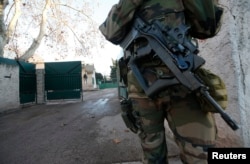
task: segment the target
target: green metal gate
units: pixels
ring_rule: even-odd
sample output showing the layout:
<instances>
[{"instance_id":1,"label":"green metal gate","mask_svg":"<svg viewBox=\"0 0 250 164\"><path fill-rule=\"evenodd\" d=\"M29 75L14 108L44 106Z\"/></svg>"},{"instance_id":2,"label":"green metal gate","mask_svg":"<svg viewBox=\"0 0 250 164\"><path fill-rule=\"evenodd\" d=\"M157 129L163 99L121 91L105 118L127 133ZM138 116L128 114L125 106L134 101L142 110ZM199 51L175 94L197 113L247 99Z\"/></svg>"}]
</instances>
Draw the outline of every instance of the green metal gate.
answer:
<instances>
[{"instance_id":1,"label":"green metal gate","mask_svg":"<svg viewBox=\"0 0 250 164\"><path fill-rule=\"evenodd\" d=\"M37 91L36 84L36 73L35 64L33 64L21 61L17 61L17 62L19 65L19 72L20 84L19 82L20 88L20 102L21 104L33 102L36 102L36 95Z\"/></svg>"},{"instance_id":2,"label":"green metal gate","mask_svg":"<svg viewBox=\"0 0 250 164\"><path fill-rule=\"evenodd\" d=\"M45 63L45 88L46 96L47 100L68 99L77 99L81 98L82 88L82 71L81 62L79 61L75 61L73 62L55 62Z\"/></svg>"}]
</instances>

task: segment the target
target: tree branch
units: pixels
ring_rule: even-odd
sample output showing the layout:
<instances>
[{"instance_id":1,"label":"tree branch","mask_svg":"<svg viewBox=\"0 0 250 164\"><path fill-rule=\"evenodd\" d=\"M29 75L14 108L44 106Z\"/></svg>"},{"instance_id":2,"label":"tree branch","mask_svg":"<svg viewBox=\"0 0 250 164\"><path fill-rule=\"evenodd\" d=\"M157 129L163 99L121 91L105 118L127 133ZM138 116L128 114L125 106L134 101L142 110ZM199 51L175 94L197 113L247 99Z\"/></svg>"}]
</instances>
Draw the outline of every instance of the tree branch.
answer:
<instances>
[{"instance_id":1,"label":"tree branch","mask_svg":"<svg viewBox=\"0 0 250 164\"><path fill-rule=\"evenodd\" d=\"M21 14L21 11L20 6L21 0L15 0L14 4L15 6L15 13L11 20L7 29L6 38L7 43L8 43L10 38L13 33L17 23L17 21Z\"/></svg>"},{"instance_id":2,"label":"tree branch","mask_svg":"<svg viewBox=\"0 0 250 164\"><path fill-rule=\"evenodd\" d=\"M90 20L92 21L92 20L88 15L84 13L80 10L78 10L73 7L66 4L59 3L55 3L54 5L58 5L70 8L71 9L80 13L86 17Z\"/></svg>"},{"instance_id":3,"label":"tree branch","mask_svg":"<svg viewBox=\"0 0 250 164\"><path fill-rule=\"evenodd\" d=\"M41 41L43 38L45 34L45 30L47 21L47 11L51 4L51 0L46 0L46 2L45 6L43 10L42 17L41 25L40 26L40 30L38 35L36 39L34 39L31 45L28 49L19 59L22 60L27 60L34 55L35 52L40 45Z\"/></svg>"}]
</instances>

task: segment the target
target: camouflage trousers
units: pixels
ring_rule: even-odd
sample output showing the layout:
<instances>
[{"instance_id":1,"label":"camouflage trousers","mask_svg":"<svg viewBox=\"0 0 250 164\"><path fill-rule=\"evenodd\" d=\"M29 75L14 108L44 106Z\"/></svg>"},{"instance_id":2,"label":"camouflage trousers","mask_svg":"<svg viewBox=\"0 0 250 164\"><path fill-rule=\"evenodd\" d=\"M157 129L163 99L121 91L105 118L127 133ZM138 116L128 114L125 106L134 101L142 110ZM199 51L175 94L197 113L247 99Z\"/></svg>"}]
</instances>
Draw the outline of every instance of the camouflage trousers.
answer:
<instances>
[{"instance_id":1,"label":"camouflage trousers","mask_svg":"<svg viewBox=\"0 0 250 164\"><path fill-rule=\"evenodd\" d=\"M144 164L163 164L168 163L167 155L168 153L166 141L164 122L166 119L170 128L174 135L175 140L180 151L180 157L183 163L194 164L207 163L207 148L214 146L216 138L217 130L214 118L212 113L202 111L199 103L196 98L195 93L190 93L187 89L180 85L172 86L158 94L157 98L153 99L148 98L144 93L133 74L131 70L128 73L128 87L129 97L132 101L132 108L138 113L141 130L139 135L143 152L143 158L142 160ZM155 74L150 71L143 74L145 79L147 79L149 86L156 78ZM155 67L153 72L158 72Z\"/></svg>"}]
</instances>

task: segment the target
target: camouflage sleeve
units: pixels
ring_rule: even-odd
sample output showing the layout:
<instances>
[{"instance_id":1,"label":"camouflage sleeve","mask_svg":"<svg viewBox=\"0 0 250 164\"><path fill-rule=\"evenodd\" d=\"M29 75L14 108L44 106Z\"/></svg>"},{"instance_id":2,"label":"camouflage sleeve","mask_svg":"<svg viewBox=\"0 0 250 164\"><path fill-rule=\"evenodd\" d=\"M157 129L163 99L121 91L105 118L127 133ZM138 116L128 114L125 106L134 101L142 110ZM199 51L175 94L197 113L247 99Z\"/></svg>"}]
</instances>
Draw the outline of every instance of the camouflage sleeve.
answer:
<instances>
[{"instance_id":1,"label":"camouflage sleeve","mask_svg":"<svg viewBox=\"0 0 250 164\"><path fill-rule=\"evenodd\" d=\"M128 30L126 27L128 24L133 18L134 14L136 10L141 4L144 1L142 0L120 0L119 3L114 5L111 9L106 19L103 24L100 25L99 29L101 32L105 37L108 40L114 44L119 44L119 43L123 38Z\"/></svg>"}]
</instances>

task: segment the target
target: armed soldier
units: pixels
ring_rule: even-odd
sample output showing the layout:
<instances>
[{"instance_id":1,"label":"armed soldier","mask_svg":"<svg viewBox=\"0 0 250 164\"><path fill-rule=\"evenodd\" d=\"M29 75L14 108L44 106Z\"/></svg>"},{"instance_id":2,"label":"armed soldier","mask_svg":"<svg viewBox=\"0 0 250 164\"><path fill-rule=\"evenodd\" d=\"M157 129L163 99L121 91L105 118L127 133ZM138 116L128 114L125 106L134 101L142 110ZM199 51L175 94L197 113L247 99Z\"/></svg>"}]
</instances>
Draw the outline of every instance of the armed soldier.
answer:
<instances>
[{"instance_id":1,"label":"armed soldier","mask_svg":"<svg viewBox=\"0 0 250 164\"><path fill-rule=\"evenodd\" d=\"M170 67L163 62L157 51L157 47L148 40L147 37L139 37L129 42L128 46L124 50L125 53L123 61L127 61L127 74L124 80L127 84L129 102L122 103L123 107L128 108L133 119L124 119L127 125L133 131L139 134L143 151L143 156L142 161L146 164L163 164L168 163L167 154L167 147L165 137L164 120L166 119L170 128L174 134L175 140L180 150L180 157L183 162L191 164L198 163L207 163L207 149L215 146L215 142L217 133L216 125L213 114L215 111L213 107L200 99L198 92L187 87L177 80L171 84L160 89L156 89L158 92L147 93L147 87L142 86L143 83L150 88L158 79L174 79L176 75ZM187 19L189 19L189 25L196 25L187 31L187 39L191 42L192 37L201 38L206 38L214 36L218 31L219 27L219 23L222 11L214 5L212 1L201 2L206 4L194 4L193 6L204 7L209 8L213 10L209 19L205 18L205 21L194 18L193 13L200 10L192 10L192 3L198 3L201 1L183 0L120 0L118 4L114 5L110 11L108 16L104 23L100 26L100 30L107 39L114 44L121 44L131 29L136 17L150 24L157 22L163 26L167 26L168 29L174 29L179 26L187 24ZM224 86L220 89L221 93L216 93L220 97L218 101L225 109L227 101L227 95ZM223 83L220 78L210 72L200 68L195 68L191 70L205 77L209 74L219 79L219 85ZM181 62L185 55L181 57L177 56L175 63ZM145 57L140 57L136 63L133 63L140 53ZM172 46L172 52L180 53L175 50L175 46ZM204 14L197 13L200 18L203 19ZM188 68L180 67L185 72ZM149 31L154 28L148 28Z\"/></svg>"}]
</instances>

